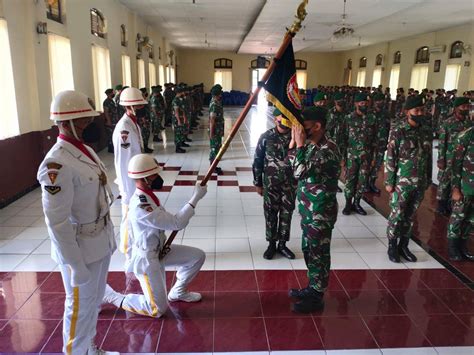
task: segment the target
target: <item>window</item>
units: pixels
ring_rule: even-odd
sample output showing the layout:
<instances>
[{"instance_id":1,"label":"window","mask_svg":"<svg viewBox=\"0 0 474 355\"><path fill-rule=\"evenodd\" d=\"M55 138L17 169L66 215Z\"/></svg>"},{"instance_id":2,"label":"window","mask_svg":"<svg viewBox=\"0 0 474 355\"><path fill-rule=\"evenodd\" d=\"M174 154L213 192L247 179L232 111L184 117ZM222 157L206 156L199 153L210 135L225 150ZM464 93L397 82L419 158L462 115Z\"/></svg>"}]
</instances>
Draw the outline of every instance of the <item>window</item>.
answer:
<instances>
[{"instance_id":1,"label":"window","mask_svg":"<svg viewBox=\"0 0 474 355\"><path fill-rule=\"evenodd\" d=\"M165 73L164 66L160 64L159 67L159 82L162 87L164 87L165 81L166 83L165 77Z\"/></svg>"},{"instance_id":2,"label":"window","mask_svg":"<svg viewBox=\"0 0 474 355\"><path fill-rule=\"evenodd\" d=\"M444 87L446 90L450 90L457 89L458 87L459 78L461 69L461 65L457 64L450 64L446 66L446 72L445 76Z\"/></svg>"},{"instance_id":3,"label":"window","mask_svg":"<svg viewBox=\"0 0 474 355\"><path fill-rule=\"evenodd\" d=\"M232 69L232 64L233 64L232 60L225 58L219 58L215 60L214 61L214 69Z\"/></svg>"},{"instance_id":4,"label":"window","mask_svg":"<svg viewBox=\"0 0 474 355\"><path fill-rule=\"evenodd\" d=\"M307 87L307 71L305 70L297 70L296 72L297 76L297 80L298 88L302 89L306 89Z\"/></svg>"},{"instance_id":5,"label":"window","mask_svg":"<svg viewBox=\"0 0 474 355\"><path fill-rule=\"evenodd\" d=\"M169 67L169 77L168 75L169 80L171 83L175 83L175 71L174 67Z\"/></svg>"},{"instance_id":6,"label":"window","mask_svg":"<svg viewBox=\"0 0 474 355\"><path fill-rule=\"evenodd\" d=\"M383 61L383 56L382 54L378 54L376 57L375 63L377 63L374 65L378 66L381 66Z\"/></svg>"},{"instance_id":7,"label":"window","mask_svg":"<svg viewBox=\"0 0 474 355\"><path fill-rule=\"evenodd\" d=\"M131 70L130 57L127 55L122 55L122 85L125 86L132 86L131 75Z\"/></svg>"},{"instance_id":8,"label":"window","mask_svg":"<svg viewBox=\"0 0 474 355\"><path fill-rule=\"evenodd\" d=\"M416 53L416 57L415 64L428 63L429 63L429 55L430 57L429 48L426 46L419 48Z\"/></svg>"},{"instance_id":9,"label":"window","mask_svg":"<svg viewBox=\"0 0 474 355\"><path fill-rule=\"evenodd\" d=\"M410 87L421 92L426 86L427 85L428 69L428 65L415 65L412 70L410 83Z\"/></svg>"},{"instance_id":10,"label":"window","mask_svg":"<svg viewBox=\"0 0 474 355\"><path fill-rule=\"evenodd\" d=\"M156 74L156 68L155 64L150 62L149 65L149 84L150 88L157 85Z\"/></svg>"},{"instance_id":11,"label":"window","mask_svg":"<svg viewBox=\"0 0 474 355\"><path fill-rule=\"evenodd\" d=\"M49 57L50 73L52 97L55 97L60 91L67 90L73 90L74 87L70 40L64 37L52 34L48 34Z\"/></svg>"},{"instance_id":12,"label":"window","mask_svg":"<svg viewBox=\"0 0 474 355\"><path fill-rule=\"evenodd\" d=\"M126 47L127 47L128 44L127 33L126 27L123 23L120 27L121 41L121 46Z\"/></svg>"},{"instance_id":13,"label":"window","mask_svg":"<svg viewBox=\"0 0 474 355\"><path fill-rule=\"evenodd\" d=\"M306 70L307 68L307 62L303 60L297 59L295 61L295 66L296 70Z\"/></svg>"},{"instance_id":14,"label":"window","mask_svg":"<svg viewBox=\"0 0 474 355\"><path fill-rule=\"evenodd\" d=\"M47 13L47 18L54 21L61 23L62 23L62 19L61 12L62 11L61 0L44 0L46 5Z\"/></svg>"},{"instance_id":15,"label":"window","mask_svg":"<svg viewBox=\"0 0 474 355\"><path fill-rule=\"evenodd\" d=\"M105 90L111 87L111 79L110 66L109 49L95 45L92 45L93 74L94 78L95 102L96 107L101 107L102 102L106 99Z\"/></svg>"},{"instance_id":16,"label":"window","mask_svg":"<svg viewBox=\"0 0 474 355\"><path fill-rule=\"evenodd\" d=\"M450 54L450 58L462 58L462 54L464 47L464 43L461 41L455 41L451 46Z\"/></svg>"},{"instance_id":17,"label":"window","mask_svg":"<svg viewBox=\"0 0 474 355\"><path fill-rule=\"evenodd\" d=\"M2 93L0 96L0 107L2 107L2 114L0 117L0 139L3 139L14 136L19 134L19 130L17 106L13 74L7 24L5 20L0 19L0 85L2 88Z\"/></svg>"},{"instance_id":18,"label":"window","mask_svg":"<svg viewBox=\"0 0 474 355\"><path fill-rule=\"evenodd\" d=\"M145 71L145 64L143 59L139 59L137 60L138 74L138 88L142 88L146 86Z\"/></svg>"},{"instance_id":19,"label":"window","mask_svg":"<svg viewBox=\"0 0 474 355\"><path fill-rule=\"evenodd\" d=\"M268 68L270 64L270 61L264 57L260 57L259 55L258 59L252 60L251 63L251 68L254 69L261 69Z\"/></svg>"},{"instance_id":20,"label":"window","mask_svg":"<svg viewBox=\"0 0 474 355\"><path fill-rule=\"evenodd\" d=\"M366 69L359 69L357 76L357 81L356 86L362 87L366 86L365 85Z\"/></svg>"},{"instance_id":21,"label":"window","mask_svg":"<svg viewBox=\"0 0 474 355\"><path fill-rule=\"evenodd\" d=\"M220 70L215 70L214 77L214 84L219 84L222 86L222 90L225 91L231 91L232 89L232 70L226 69L221 70L219 69Z\"/></svg>"},{"instance_id":22,"label":"window","mask_svg":"<svg viewBox=\"0 0 474 355\"><path fill-rule=\"evenodd\" d=\"M361 68L365 68L367 65L367 57L362 57L361 59L360 57L359 66Z\"/></svg>"},{"instance_id":23,"label":"window","mask_svg":"<svg viewBox=\"0 0 474 355\"><path fill-rule=\"evenodd\" d=\"M381 80L382 70L381 68L377 68L373 70L372 87L377 87L381 84Z\"/></svg>"},{"instance_id":24,"label":"window","mask_svg":"<svg viewBox=\"0 0 474 355\"><path fill-rule=\"evenodd\" d=\"M399 83L400 66L398 65L392 67L390 75L390 79L389 84L391 97L394 98L396 97L396 93Z\"/></svg>"},{"instance_id":25,"label":"window","mask_svg":"<svg viewBox=\"0 0 474 355\"><path fill-rule=\"evenodd\" d=\"M91 33L96 36L103 38L105 38L106 34L105 18L102 13L98 10L94 8L90 10L91 20Z\"/></svg>"},{"instance_id":26,"label":"window","mask_svg":"<svg viewBox=\"0 0 474 355\"><path fill-rule=\"evenodd\" d=\"M394 57L393 64L400 64L401 60L401 53L402 52L398 51L394 53Z\"/></svg>"}]
</instances>

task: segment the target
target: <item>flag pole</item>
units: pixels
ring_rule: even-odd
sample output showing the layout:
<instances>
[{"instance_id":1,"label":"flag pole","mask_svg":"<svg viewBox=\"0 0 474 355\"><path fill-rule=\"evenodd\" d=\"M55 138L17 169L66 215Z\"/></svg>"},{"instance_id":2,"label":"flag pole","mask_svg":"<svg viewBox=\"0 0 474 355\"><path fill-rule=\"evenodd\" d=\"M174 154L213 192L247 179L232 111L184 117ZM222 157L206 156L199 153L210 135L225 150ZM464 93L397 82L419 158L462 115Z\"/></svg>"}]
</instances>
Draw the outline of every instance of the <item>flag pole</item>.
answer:
<instances>
[{"instance_id":1,"label":"flag pole","mask_svg":"<svg viewBox=\"0 0 474 355\"><path fill-rule=\"evenodd\" d=\"M257 97L262 87L260 83L264 83L267 81L274 70L276 65L276 60L280 59L295 35L301 28L301 24L307 15L306 6L308 4L308 0L303 0L298 7L296 13L295 18L296 18L292 25L287 31L281 45L269 67L268 67L254 92L251 95L230 132L212 163L207 173L201 182L200 186L205 186L222 158L246 117L253 103ZM170 247L178 232L179 231L173 231L167 240L160 254L160 259L164 257L170 250Z\"/></svg>"}]
</instances>

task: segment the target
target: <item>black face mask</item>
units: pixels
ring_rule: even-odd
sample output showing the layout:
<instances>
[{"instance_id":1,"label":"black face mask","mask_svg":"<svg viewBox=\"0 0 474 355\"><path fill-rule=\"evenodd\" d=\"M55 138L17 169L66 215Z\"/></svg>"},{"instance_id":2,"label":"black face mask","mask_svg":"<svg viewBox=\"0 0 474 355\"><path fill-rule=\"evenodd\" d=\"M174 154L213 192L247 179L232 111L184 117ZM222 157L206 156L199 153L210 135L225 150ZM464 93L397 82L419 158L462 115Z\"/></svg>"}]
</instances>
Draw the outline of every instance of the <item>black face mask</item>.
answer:
<instances>
[{"instance_id":1,"label":"black face mask","mask_svg":"<svg viewBox=\"0 0 474 355\"><path fill-rule=\"evenodd\" d=\"M98 126L95 122L91 122L90 124L85 127L82 133L82 140L86 143L95 143L99 141L100 137L100 130Z\"/></svg>"},{"instance_id":2,"label":"black face mask","mask_svg":"<svg viewBox=\"0 0 474 355\"><path fill-rule=\"evenodd\" d=\"M419 126L423 124L425 120L425 116L423 115L411 115L410 118L412 120L418 125L419 125Z\"/></svg>"},{"instance_id":3,"label":"black face mask","mask_svg":"<svg viewBox=\"0 0 474 355\"><path fill-rule=\"evenodd\" d=\"M465 118L469 117L469 110L459 110L459 114L465 117Z\"/></svg>"},{"instance_id":4,"label":"black face mask","mask_svg":"<svg viewBox=\"0 0 474 355\"><path fill-rule=\"evenodd\" d=\"M146 116L146 109L144 106L143 108L137 109L135 110L135 114L137 118L142 118Z\"/></svg>"},{"instance_id":5,"label":"black face mask","mask_svg":"<svg viewBox=\"0 0 474 355\"><path fill-rule=\"evenodd\" d=\"M280 122L277 121L277 125L278 127L286 132L290 130L289 129L288 127L284 125Z\"/></svg>"},{"instance_id":6,"label":"black face mask","mask_svg":"<svg viewBox=\"0 0 474 355\"><path fill-rule=\"evenodd\" d=\"M358 108L360 112L365 113L367 112L368 108L367 106L359 106Z\"/></svg>"},{"instance_id":7,"label":"black face mask","mask_svg":"<svg viewBox=\"0 0 474 355\"><path fill-rule=\"evenodd\" d=\"M151 187L151 189L155 191L157 190L161 190L163 186L164 182L164 180L158 175L153 181L150 187Z\"/></svg>"}]
</instances>

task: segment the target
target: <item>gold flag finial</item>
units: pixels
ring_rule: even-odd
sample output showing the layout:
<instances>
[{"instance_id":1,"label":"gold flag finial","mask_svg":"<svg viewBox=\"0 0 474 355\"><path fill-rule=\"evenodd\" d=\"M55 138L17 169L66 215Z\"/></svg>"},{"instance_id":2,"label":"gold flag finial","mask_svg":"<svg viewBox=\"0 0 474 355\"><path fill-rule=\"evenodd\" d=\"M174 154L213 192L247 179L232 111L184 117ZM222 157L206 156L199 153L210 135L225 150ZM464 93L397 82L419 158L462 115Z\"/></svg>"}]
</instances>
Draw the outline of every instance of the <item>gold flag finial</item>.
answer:
<instances>
[{"instance_id":1,"label":"gold flag finial","mask_svg":"<svg viewBox=\"0 0 474 355\"><path fill-rule=\"evenodd\" d=\"M301 24L302 22L305 18L307 14L306 9L306 5L308 4L308 0L303 0L298 7L297 10L295 17L296 19L288 31L289 33L293 35L297 33L301 28Z\"/></svg>"}]
</instances>

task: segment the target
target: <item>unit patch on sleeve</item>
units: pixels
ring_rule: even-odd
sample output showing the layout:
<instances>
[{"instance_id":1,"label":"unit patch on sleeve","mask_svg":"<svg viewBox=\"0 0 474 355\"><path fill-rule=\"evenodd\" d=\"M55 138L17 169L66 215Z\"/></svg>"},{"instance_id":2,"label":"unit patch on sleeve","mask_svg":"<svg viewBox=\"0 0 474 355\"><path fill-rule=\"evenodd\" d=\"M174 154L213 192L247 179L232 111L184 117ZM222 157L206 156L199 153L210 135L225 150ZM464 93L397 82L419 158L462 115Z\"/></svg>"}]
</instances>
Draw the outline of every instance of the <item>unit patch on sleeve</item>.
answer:
<instances>
[{"instance_id":1,"label":"unit patch on sleeve","mask_svg":"<svg viewBox=\"0 0 474 355\"><path fill-rule=\"evenodd\" d=\"M44 189L51 194L54 195L61 191L61 187L59 186L51 186L47 185L43 187L45 188Z\"/></svg>"},{"instance_id":2,"label":"unit patch on sleeve","mask_svg":"<svg viewBox=\"0 0 474 355\"><path fill-rule=\"evenodd\" d=\"M144 203L148 202L146 196L144 195L139 195L139 198L140 202Z\"/></svg>"},{"instance_id":3,"label":"unit patch on sleeve","mask_svg":"<svg viewBox=\"0 0 474 355\"><path fill-rule=\"evenodd\" d=\"M55 171L48 171L48 173L47 173L52 184L54 185L57 177L58 175L59 174Z\"/></svg>"},{"instance_id":4,"label":"unit patch on sleeve","mask_svg":"<svg viewBox=\"0 0 474 355\"><path fill-rule=\"evenodd\" d=\"M147 211L148 212L153 212L153 208L150 204L146 203L142 203L144 204L140 204L139 207Z\"/></svg>"},{"instance_id":5,"label":"unit patch on sleeve","mask_svg":"<svg viewBox=\"0 0 474 355\"><path fill-rule=\"evenodd\" d=\"M49 162L51 163L47 163L47 168L49 169L53 169L58 170L62 168L62 165L54 162Z\"/></svg>"}]
</instances>

